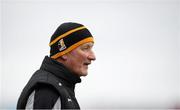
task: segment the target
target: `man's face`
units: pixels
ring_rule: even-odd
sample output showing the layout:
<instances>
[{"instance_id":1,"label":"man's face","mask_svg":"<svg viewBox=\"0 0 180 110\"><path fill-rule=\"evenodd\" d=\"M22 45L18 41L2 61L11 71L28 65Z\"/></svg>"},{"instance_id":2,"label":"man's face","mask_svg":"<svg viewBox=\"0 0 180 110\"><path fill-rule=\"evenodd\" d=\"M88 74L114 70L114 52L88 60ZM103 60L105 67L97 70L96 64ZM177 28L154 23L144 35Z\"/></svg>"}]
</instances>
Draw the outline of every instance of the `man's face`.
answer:
<instances>
[{"instance_id":1,"label":"man's face","mask_svg":"<svg viewBox=\"0 0 180 110\"><path fill-rule=\"evenodd\" d=\"M88 43L83 44L76 48L70 52L66 54L67 56L66 67L67 65L69 69L74 73L79 76L86 76L88 72L88 65L90 65L92 60L95 60L96 59L94 54L92 50L93 44L92 42L88 42Z\"/></svg>"}]
</instances>

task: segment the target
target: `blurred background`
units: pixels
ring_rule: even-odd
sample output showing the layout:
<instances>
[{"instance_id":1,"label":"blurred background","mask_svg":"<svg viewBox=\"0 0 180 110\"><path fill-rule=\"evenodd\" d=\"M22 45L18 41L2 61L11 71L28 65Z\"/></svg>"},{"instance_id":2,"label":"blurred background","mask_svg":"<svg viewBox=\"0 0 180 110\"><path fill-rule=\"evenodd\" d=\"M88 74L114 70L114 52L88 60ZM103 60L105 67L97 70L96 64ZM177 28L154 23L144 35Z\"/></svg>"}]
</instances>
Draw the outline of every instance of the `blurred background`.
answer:
<instances>
[{"instance_id":1,"label":"blurred background","mask_svg":"<svg viewBox=\"0 0 180 110\"><path fill-rule=\"evenodd\" d=\"M172 109L180 107L180 5L179 0L75 0L1 0L0 9L0 74L0 109L15 109L19 95L31 76L40 66L45 55L49 55L49 48L48 44L51 36L59 25L64 22L76 22L84 24L91 32L95 39L94 51L97 59L90 67L88 76L82 78L82 83L76 85L76 96L82 109L119 109L123 108L130 109L142 109L146 108L159 109Z\"/></svg>"}]
</instances>

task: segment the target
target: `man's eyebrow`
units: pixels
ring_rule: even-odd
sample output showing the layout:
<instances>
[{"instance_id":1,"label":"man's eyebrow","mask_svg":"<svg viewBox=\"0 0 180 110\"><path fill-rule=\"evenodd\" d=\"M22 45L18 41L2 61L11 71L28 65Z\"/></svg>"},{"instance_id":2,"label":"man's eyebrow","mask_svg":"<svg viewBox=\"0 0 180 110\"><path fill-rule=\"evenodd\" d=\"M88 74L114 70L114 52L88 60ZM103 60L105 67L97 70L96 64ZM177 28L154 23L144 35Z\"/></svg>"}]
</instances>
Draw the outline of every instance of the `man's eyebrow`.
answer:
<instances>
[{"instance_id":1,"label":"man's eyebrow","mask_svg":"<svg viewBox=\"0 0 180 110\"><path fill-rule=\"evenodd\" d=\"M92 47L93 47L93 44L88 44L85 46Z\"/></svg>"}]
</instances>

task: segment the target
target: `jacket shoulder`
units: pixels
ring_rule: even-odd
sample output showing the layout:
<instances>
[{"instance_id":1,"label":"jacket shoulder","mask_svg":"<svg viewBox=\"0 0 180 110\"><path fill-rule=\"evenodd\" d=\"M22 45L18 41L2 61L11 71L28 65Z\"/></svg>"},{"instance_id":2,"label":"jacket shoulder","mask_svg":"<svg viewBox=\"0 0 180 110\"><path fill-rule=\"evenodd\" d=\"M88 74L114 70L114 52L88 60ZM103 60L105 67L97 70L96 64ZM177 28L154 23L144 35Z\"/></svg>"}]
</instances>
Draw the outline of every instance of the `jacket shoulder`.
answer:
<instances>
[{"instance_id":1,"label":"jacket shoulder","mask_svg":"<svg viewBox=\"0 0 180 110\"><path fill-rule=\"evenodd\" d=\"M54 105L58 105L55 107L58 108L56 107L61 108L61 99L59 94L57 90L53 87L49 85L43 84L39 84L37 85L36 85L35 89L30 95L27 102L26 107L28 109L45 109L54 108Z\"/></svg>"},{"instance_id":2,"label":"jacket shoulder","mask_svg":"<svg viewBox=\"0 0 180 110\"><path fill-rule=\"evenodd\" d=\"M74 104L70 102L68 102L68 99L71 99L71 97L66 88L58 78L52 74L46 71L40 70L39 70L35 72L32 76L27 84L23 90L19 98L17 106L17 109L24 109L26 105L29 95L34 91L37 86L38 88L38 85L45 86L53 87L58 93L61 98L62 102L61 101L62 105L62 108L74 108Z\"/></svg>"}]
</instances>

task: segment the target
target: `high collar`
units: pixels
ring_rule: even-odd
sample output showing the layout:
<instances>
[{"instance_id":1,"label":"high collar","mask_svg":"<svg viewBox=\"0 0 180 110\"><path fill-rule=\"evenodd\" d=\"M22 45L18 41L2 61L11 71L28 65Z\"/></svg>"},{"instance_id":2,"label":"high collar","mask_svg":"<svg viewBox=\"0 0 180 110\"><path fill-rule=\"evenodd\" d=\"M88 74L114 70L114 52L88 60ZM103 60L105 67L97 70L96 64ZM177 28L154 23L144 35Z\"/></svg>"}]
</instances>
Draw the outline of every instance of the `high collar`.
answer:
<instances>
[{"instance_id":1,"label":"high collar","mask_svg":"<svg viewBox=\"0 0 180 110\"><path fill-rule=\"evenodd\" d=\"M73 86L73 89L76 83L80 83L81 81L80 77L74 74L61 63L53 59L48 57L49 56L45 56L45 57L42 64L40 69L46 70L47 71L53 74L59 78L63 79L68 82L68 85Z\"/></svg>"}]
</instances>

